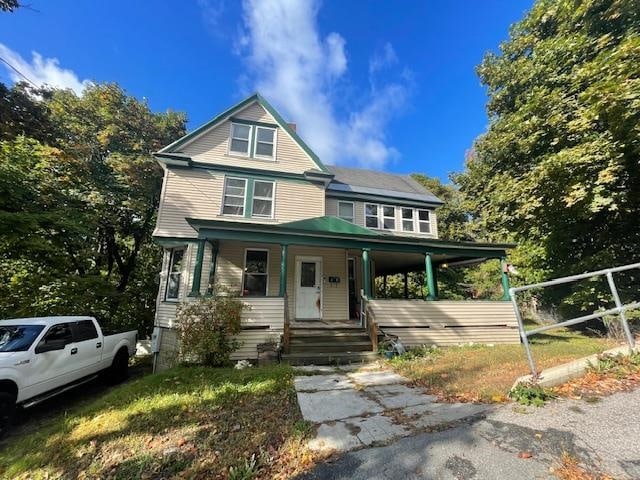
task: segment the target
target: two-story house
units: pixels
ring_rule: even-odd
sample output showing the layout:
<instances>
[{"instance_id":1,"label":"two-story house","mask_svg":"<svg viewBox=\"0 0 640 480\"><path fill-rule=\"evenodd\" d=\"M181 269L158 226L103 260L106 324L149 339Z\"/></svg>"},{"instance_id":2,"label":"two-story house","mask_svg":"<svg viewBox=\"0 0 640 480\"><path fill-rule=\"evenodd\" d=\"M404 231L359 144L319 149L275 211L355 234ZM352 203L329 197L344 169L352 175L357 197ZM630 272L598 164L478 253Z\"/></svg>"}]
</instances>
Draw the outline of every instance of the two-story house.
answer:
<instances>
[{"instance_id":1,"label":"two-story house","mask_svg":"<svg viewBox=\"0 0 640 480\"><path fill-rule=\"evenodd\" d=\"M326 166L265 99L256 93L154 154L164 169L164 180L154 238L164 249L155 323L161 330L159 366L170 364L179 348L175 320L177 304L207 293L214 283L236 290L251 307L243 314L242 346L233 358L256 358L256 345L283 334L290 361L357 360L372 356L377 334L372 328L382 328L401 337L408 344L519 341L514 319L508 302L450 302L437 300L437 268L492 258L506 259L506 245L438 240L438 224L435 209L443 202L409 176L359 169ZM418 271L425 271L425 299L374 300L373 285L375 276ZM503 270L502 278L507 300L508 278Z\"/></svg>"}]
</instances>

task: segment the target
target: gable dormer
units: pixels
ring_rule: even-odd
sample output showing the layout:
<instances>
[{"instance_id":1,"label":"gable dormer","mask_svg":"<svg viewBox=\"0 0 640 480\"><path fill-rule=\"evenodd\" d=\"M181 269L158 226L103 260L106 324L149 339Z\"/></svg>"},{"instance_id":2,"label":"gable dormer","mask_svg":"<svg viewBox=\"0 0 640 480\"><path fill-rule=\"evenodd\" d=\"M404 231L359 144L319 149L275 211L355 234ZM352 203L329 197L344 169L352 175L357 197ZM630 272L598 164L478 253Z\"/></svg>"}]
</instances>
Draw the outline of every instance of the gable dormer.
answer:
<instances>
[{"instance_id":1,"label":"gable dormer","mask_svg":"<svg viewBox=\"0 0 640 480\"><path fill-rule=\"evenodd\" d=\"M179 140L161 150L159 154L177 154L189 158L192 162L302 174L309 171L327 171L318 158L297 134L294 128L285 122L273 107L259 94L254 94Z\"/></svg>"}]
</instances>

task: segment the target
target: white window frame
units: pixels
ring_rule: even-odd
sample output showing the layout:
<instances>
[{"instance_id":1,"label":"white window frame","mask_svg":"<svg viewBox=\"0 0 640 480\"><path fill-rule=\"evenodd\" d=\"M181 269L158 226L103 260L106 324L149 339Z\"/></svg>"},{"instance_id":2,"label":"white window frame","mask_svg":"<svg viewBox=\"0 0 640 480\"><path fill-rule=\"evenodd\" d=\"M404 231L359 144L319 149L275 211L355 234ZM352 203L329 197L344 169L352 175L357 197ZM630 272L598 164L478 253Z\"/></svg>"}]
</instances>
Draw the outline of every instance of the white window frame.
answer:
<instances>
[{"instance_id":1,"label":"white window frame","mask_svg":"<svg viewBox=\"0 0 640 480\"><path fill-rule=\"evenodd\" d=\"M254 126L241 123L233 123L232 121L231 125L228 146L228 151L229 155L241 156L246 157L251 157L252 141L254 131ZM247 152L245 153L234 151L232 149L232 139L247 141ZM234 134L236 126L249 127L249 135L247 139L239 137L235 137Z\"/></svg>"},{"instance_id":2,"label":"white window frame","mask_svg":"<svg viewBox=\"0 0 640 480\"><path fill-rule=\"evenodd\" d=\"M167 276L165 286L165 301L170 302L178 302L182 288L182 278L184 267L184 262L179 272L172 273L173 268L173 264L175 256L175 252L182 251L182 262L186 261L185 260L186 254L186 247L177 247L169 249L169 258L167 268ZM178 275L178 289L176 297L168 297L169 286L169 282L172 274Z\"/></svg>"},{"instance_id":3,"label":"white window frame","mask_svg":"<svg viewBox=\"0 0 640 480\"><path fill-rule=\"evenodd\" d=\"M225 176L223 186L222 199L220 213L225 216L240 217L244 217L246 213L247 205L247 193L248 181L246 178L227 176ZM237 198L243 198L243 207L242 214L224 213L225 201L227 196ZM227 180L240 180L244 182L244 195L241 197L239 195L231 194L227 194Z\"/></svg>"},{"instance_id":4,"label":"white window frame","mask_svg":"<svg viewBox=\"0 0 640 480\"><path fill-rule=\"evenodd\" d=\"M250 145L252 154L254 158L266 159L274 161L276 157L277 137L277 128L258 125L254 126L254 131L253 136L254 144ZM273 142L258 141L258 132L260 129L269 130L273 131ZM257 147L259 143L270 144L272 145L272 156L262 155L257 153Z\"/></svg>"},{"instance_id":5,"label":"white window frame","mask_svg":"<svg viewBox=\"0 0 640 480\"><path fill-rule=\"evenodd\" d=\"M380 216L379 223L380 229L385 230L395 231L397 224L396 211L396 207L392 205L386 205L380 204L378 211ZM385 227L384 220L386 219L393 219L393 228L389 228ZM389 208L393 209L393 216L384 216L384 208Z\"/></svg>"},{"instance_id":6,"label":"white window frame","mask_svg":"<svg viewBox=\"0 0 640 480\"><path fill-rule=\"evenodd\" d=\"M431 220L432 212L428 209L415 209L415 215L417 230L415 230L419 233L428 234L432 234ZM420 212L422 211L427 212L429 220L420 220ZM421 231L421 224L426 224L428 227L428 231Z\"/></svg>"},{"instance_id":7,"label":"white window frame","mask_svg":"<svg viewBox=\"0 0 640 480\"><path fill-rule=\"evenodd\" d=\"M401 223L400 226L403 232L416 232L416 209L412 207L400 207L400 219ZM411 218L409 219L404 217L403 212L405 210L411 210ZM404 224L405 221L411 221L411 230L405 229Z\"/></svg>"},{"instance_id":8,"label":"white window frame","mask_svg":"<svg viewBox=\"0 0 640 480\"><path fill-rule=\"evenodd\" d=\"M364 208L364 225L366 228L373 229L380 229L380 206L379 204L371 203L364 203L363 210ZM377 223L376 227L371 227L367 225L367 220L368 218L376 218ZM373 216L375 215L368 215L367 212L367 206L375 206L376 208L376 212L375 217Z\"/></svg>"},{"instance_id":9,"label":"white window frame","mask_svg":"<svg viewBox=\"0 0 640 480\"><path fill-rule=\"evenodd\" d=\"M350 201L338 201L337 204L337 214L336 216L341 219L355 224L355 203ZM350 205L351 207L351 213L352 213L351 217L346 217L340 216L340 208L341 204Z\"/></svg>"},{"instance_id":10,"label":"white window frame","mask_svg":"<svg viewBox=\"0 0 640 480\"><path fill-rule=\"evenodd\" d=\"M272 181L264 180L259 180L255 179L253 183L252 202L251 209L252 207L251 216L257 218L268 218L273 219L275 214L275 200L276 182ZM256 200L267 200L271 201L271 211L270 215L259 215L255 214L254 209L254 203L252 203ZM256 196L255 191L257 182L266 183L270 183L272 186L272 192L271 197Z\"/></svg>"},{"instance_id":11,"label":"white window frame","mask_svg":"<svg viewBox=\"0 0 640 480\"><path fill-rule=\"evenodd\" d=\"M252 275L262 275L266 276L265 297L270 296L268 295L269 289L269 271L270 253L269 249L261 248L249 248L244 249L243 265L242 276L242 283L241 296L244 296L246 272L247 264L246 266L247 255L248 251L259 251L267 253L266 270L264 274L260 273L252 273ZM256 297L260 297L262 296L248 295L247 298Z\"/></svg>"}]
</instances>

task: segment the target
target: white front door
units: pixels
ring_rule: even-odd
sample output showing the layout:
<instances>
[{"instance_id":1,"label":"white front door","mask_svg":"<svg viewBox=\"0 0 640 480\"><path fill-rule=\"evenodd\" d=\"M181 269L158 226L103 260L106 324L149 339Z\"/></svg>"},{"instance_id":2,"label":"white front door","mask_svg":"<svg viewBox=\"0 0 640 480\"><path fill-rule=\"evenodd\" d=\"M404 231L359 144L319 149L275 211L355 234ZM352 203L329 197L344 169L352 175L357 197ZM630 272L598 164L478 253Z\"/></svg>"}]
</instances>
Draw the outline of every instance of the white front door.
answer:
<instances>
[{"instance_id":1,"label":"white front door","mask_svg":"<svg viewBox=\"0 0 640 480\"><path fill-rule=\"evenodd\" d=\"M295 315L296 319L322 319L322 259L319 257L296 257L296 266Z\"/></svg>"}]
</instances>

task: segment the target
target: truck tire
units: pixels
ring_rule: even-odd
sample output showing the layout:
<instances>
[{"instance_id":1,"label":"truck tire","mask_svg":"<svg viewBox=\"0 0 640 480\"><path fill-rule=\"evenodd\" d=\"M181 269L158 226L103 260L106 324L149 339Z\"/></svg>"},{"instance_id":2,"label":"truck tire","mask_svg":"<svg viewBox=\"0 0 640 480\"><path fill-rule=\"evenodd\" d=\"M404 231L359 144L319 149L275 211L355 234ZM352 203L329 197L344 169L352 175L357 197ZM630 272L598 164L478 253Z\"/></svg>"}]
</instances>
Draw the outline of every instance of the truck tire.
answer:
<instances>
[{"instance_id":1,"label":"truck tire","mask_svg":"<svg viewBox=\"0 0 640 480\"><path fill-rule=\"evenodd\" d=\"M123 348L118 351L113 361L108 373L108 379L110 383L115 384L120 383L124 381L128 378L129 373L128 368L129 359L127 350Z\"/></svg>"},{"instance_id":2,"label":"truck tire","mask_svg":"<svg viewBox=\"0 0 640 480\"><path fill-rule=\"evenodd\" d=\"M16 406L15 400L16 400L14 395L10 393L4 392L0 392L0 438L6 434L10 427L13 419Z\"/></svg>"}]
</instances>

